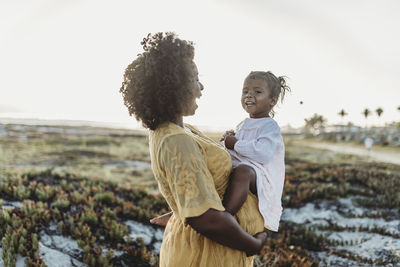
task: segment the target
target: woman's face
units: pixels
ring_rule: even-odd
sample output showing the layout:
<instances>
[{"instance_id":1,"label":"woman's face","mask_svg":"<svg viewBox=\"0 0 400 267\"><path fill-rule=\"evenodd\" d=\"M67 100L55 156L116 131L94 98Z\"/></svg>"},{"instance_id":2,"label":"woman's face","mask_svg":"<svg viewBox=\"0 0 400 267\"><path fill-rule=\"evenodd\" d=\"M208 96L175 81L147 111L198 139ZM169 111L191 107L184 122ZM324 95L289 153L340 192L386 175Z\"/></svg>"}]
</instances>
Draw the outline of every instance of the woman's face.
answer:
<instances>
[{"instance_id":1,"label":"woman's face","mask_svg":"<svg viewBox=\"0 0 400 267\"><path fill-rule=\"evenodd\" d=\"M198 76L198 70L196 64L193 62L189 62L191 71L192 75L192 76L190 80L190 88L188 89L192 90L192 95L188 102L186 109L183 115L184 116L189 116L194 115L196 110L198 107L197 102L196 104L196 99L201 97L202 93L201 92L204 88L202 84L200 82Z\"/></svg>"}]
</instances>

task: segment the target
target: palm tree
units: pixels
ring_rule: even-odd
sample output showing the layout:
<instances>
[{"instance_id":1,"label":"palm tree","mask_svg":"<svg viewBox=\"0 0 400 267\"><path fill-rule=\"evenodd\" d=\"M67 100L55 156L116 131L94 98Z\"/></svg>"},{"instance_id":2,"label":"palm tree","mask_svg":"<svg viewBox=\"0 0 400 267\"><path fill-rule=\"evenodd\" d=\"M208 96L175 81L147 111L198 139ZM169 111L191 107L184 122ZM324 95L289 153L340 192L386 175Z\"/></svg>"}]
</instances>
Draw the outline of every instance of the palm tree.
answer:
<instances>
[{"instance_id":1,"label":"palm tree","mask_svg":"<svg viewBox=\"0 0 400 267\"><path fill-rule=\"evenodd\" d=\"M397 126L400 130L400 122L399 123L398 121ZM400 106L398 106L397 109L400 113Z\"/></svg>"},{"instance_id":2,"label":"palm tree","mask_svg":"<svg viewBox=\"0 0 400 267\"><path fill-rule=\"evenodd\" d=\"M367 119L367 118L371 113L371 111L367 108L363 111L362 115L363 114L366 119Z\"/></svg>"},{"instance_id":3,"label":"palm tree","mask_svg":"<svg viewBox=\"0 0 400 267\"><path fill-rule=\"evenodd\" d=\"M340 115L343 121L343 118L347 115L349 114L343 109L338 113L339 117Z\"/></svg>"},{"instance_id":4,"label":"palm tree","mask_svg":"<svg viewBox=\"0 0 400 267\"><path fill-rule=\"evenodd\" d=\"M366 122L368 117L371 113L371 111L367 108L365 109L364 110L362 113L364 116L366 120ZM367 127L367 122L366 125Z\"/></svg>"},{"instance_id":5,"label":"palm tree","mask_svg":"<svg viewBox=\"0 0 400 267\"><path fill-rule=\"evenodd\" d=\"M341 117L342 121L341 124L342 124L340 128L342 129L339 131L343 132L345 131L345 127L344 125L343 118L347 115L349 114L343 109L337 114Z\"/></svg>"},{"instance_id":6,"label":"palm tree","mask_svg":"<svg viewBox=\"0 0 400 267\"><path fill-rule=\"evenodd\" d=\"M378 107L375 111L377 114L379 118L382 114L383 112L383 109L379 107L379 109Z\"/></svg>"}]
</instances>

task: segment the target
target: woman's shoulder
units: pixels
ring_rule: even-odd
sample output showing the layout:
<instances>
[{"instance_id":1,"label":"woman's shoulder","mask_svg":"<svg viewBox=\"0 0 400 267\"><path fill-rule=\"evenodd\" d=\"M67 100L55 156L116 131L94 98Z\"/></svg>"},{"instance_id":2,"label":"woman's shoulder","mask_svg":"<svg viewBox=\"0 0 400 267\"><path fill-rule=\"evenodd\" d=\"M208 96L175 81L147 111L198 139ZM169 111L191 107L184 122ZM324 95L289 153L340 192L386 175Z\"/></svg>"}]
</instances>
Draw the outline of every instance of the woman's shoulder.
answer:
<instances>
[{"instance_id":1,"label":"woman's shoulder","mask_svg":"<svg viewBox=\"0 0 400 267\"><path fill-rule=\"evenodd\" d=\"M215 145L219 146L219 143L215 140L213 139L209 136L205 134L196 127L192 125L188 124L185 124L185 127L188 128L193 135L196 141L201 145Z\"/></svg>"},{"instance_id":2,"label":"woman's shoulder","mask_svg":"<svg viewBox=\"0 0 400 267\"><path fill-rule=\"evenodd\" d=\"M198 134L202 134L202 132L196 127L190 124L186 123L184 123L184 126L190 130L192 132Z\"/></svg>"},{"instance_id":3,"label":"woman's shoulder","mask_svg":"<svg viewBox=\"0 0 400 267\"><path fill-rule=\"evenodd\" d=\"M167 138L167 137L177 135L184 134L186 133L184 129L173 123L169 122L165 122L160 125L154 130L150 131L149 136L150 134L151 138L161 140Z\"/></svg>"},{"instance_id":4,"label":"woman's shoulder","mask_svg":"<svg viewBox=\"0 0 400 267\"><path fill-rule=\"evenodd\" d=\"M160 125L154 130L149 131L149 137L150 149L154 151L159 151L160 147L164 145L165 143L172 144L180 142L185 141L185 136L187 136L187 132L184 129L173 123L167 122L164 123Z\"/></svg>"},{"instance_id":5,"label":"woman's shoulder","mask_svg":"<svg viewBox=\"0 0 400 267\"><path fill-rule=\"evenodd\" d=\"M193 138L186 130L179 126L175 125L171 125L165 124L166 125L161 125L155 130L150 132L149 139L149 143L150 153L155 159L159 159L166 156L171 155L171 153L193 153L193 152L197 146L197 144Z\"/></svg>"},{"instance_id":6,"label":"woman's shoulder","mask_svg":"<svg viewBox=\"0 0 400 267\"><path fill-rule=\"evenodd\" d=\"M165 146L182 146L180 147L188 146L192 146L193 144L197 144L196 140L195 140L194 136L196 132L200 132L198 129L191 125L185 124L185 129L173 123L165 123L156 129L153 134L152 139L155 139L158 144L158 147Z\"/></svg>"}]
</instances>

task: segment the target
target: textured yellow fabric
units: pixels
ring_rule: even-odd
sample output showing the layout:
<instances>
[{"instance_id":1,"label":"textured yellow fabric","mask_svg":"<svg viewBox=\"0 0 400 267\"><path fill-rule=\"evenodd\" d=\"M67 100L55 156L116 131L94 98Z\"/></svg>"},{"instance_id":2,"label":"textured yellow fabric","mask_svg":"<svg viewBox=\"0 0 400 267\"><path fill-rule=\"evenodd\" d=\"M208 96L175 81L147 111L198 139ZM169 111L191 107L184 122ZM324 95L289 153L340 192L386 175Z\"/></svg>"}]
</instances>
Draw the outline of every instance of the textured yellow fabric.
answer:
<instances>
[{"instance_id":1,"label":"textured yellow fabric","mask_svg":"<svg viewBox=\"0 0 400 267\"><path fill-rule=\"evenodd\" d=\"M204 267L240 266L253 267L253 257L246 257L245 253L216 243L194 231L186 222L186 218L198 216L210 209L224 210L221 200L227 186L232 165L230 156L222 146L204 135L193 126L186 125L192 132L187 131L173 123L164 123L154 131L150 131L149 139L152 168L162 194L171 208L174 214L170 219L166 227L160 253L160 266L177 267L185 266ZM250 193L247 200L237 214L236 218L244 230L251 234L263 231L263 219L258 210L258 202L255 196Z\"/></svg>"}]
</instances>

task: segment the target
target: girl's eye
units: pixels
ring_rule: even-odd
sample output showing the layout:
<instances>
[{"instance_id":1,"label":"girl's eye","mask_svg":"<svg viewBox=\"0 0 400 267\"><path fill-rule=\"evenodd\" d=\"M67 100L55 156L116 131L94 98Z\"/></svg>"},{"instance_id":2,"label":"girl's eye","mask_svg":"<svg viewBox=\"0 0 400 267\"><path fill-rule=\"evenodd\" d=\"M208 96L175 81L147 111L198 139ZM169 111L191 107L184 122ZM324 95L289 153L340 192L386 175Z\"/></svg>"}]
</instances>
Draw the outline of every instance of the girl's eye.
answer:
<instances>
[{"instance_id":1,"label":"girl's eye","mask_svg":"<svg viewBox=\"0 0 400 267\"><path fill-rule=\"evenodd\" d=\"M262 92L260 91L256 91L257 94L258 92L258 94Z\"/></svg>"}]
</instances>

